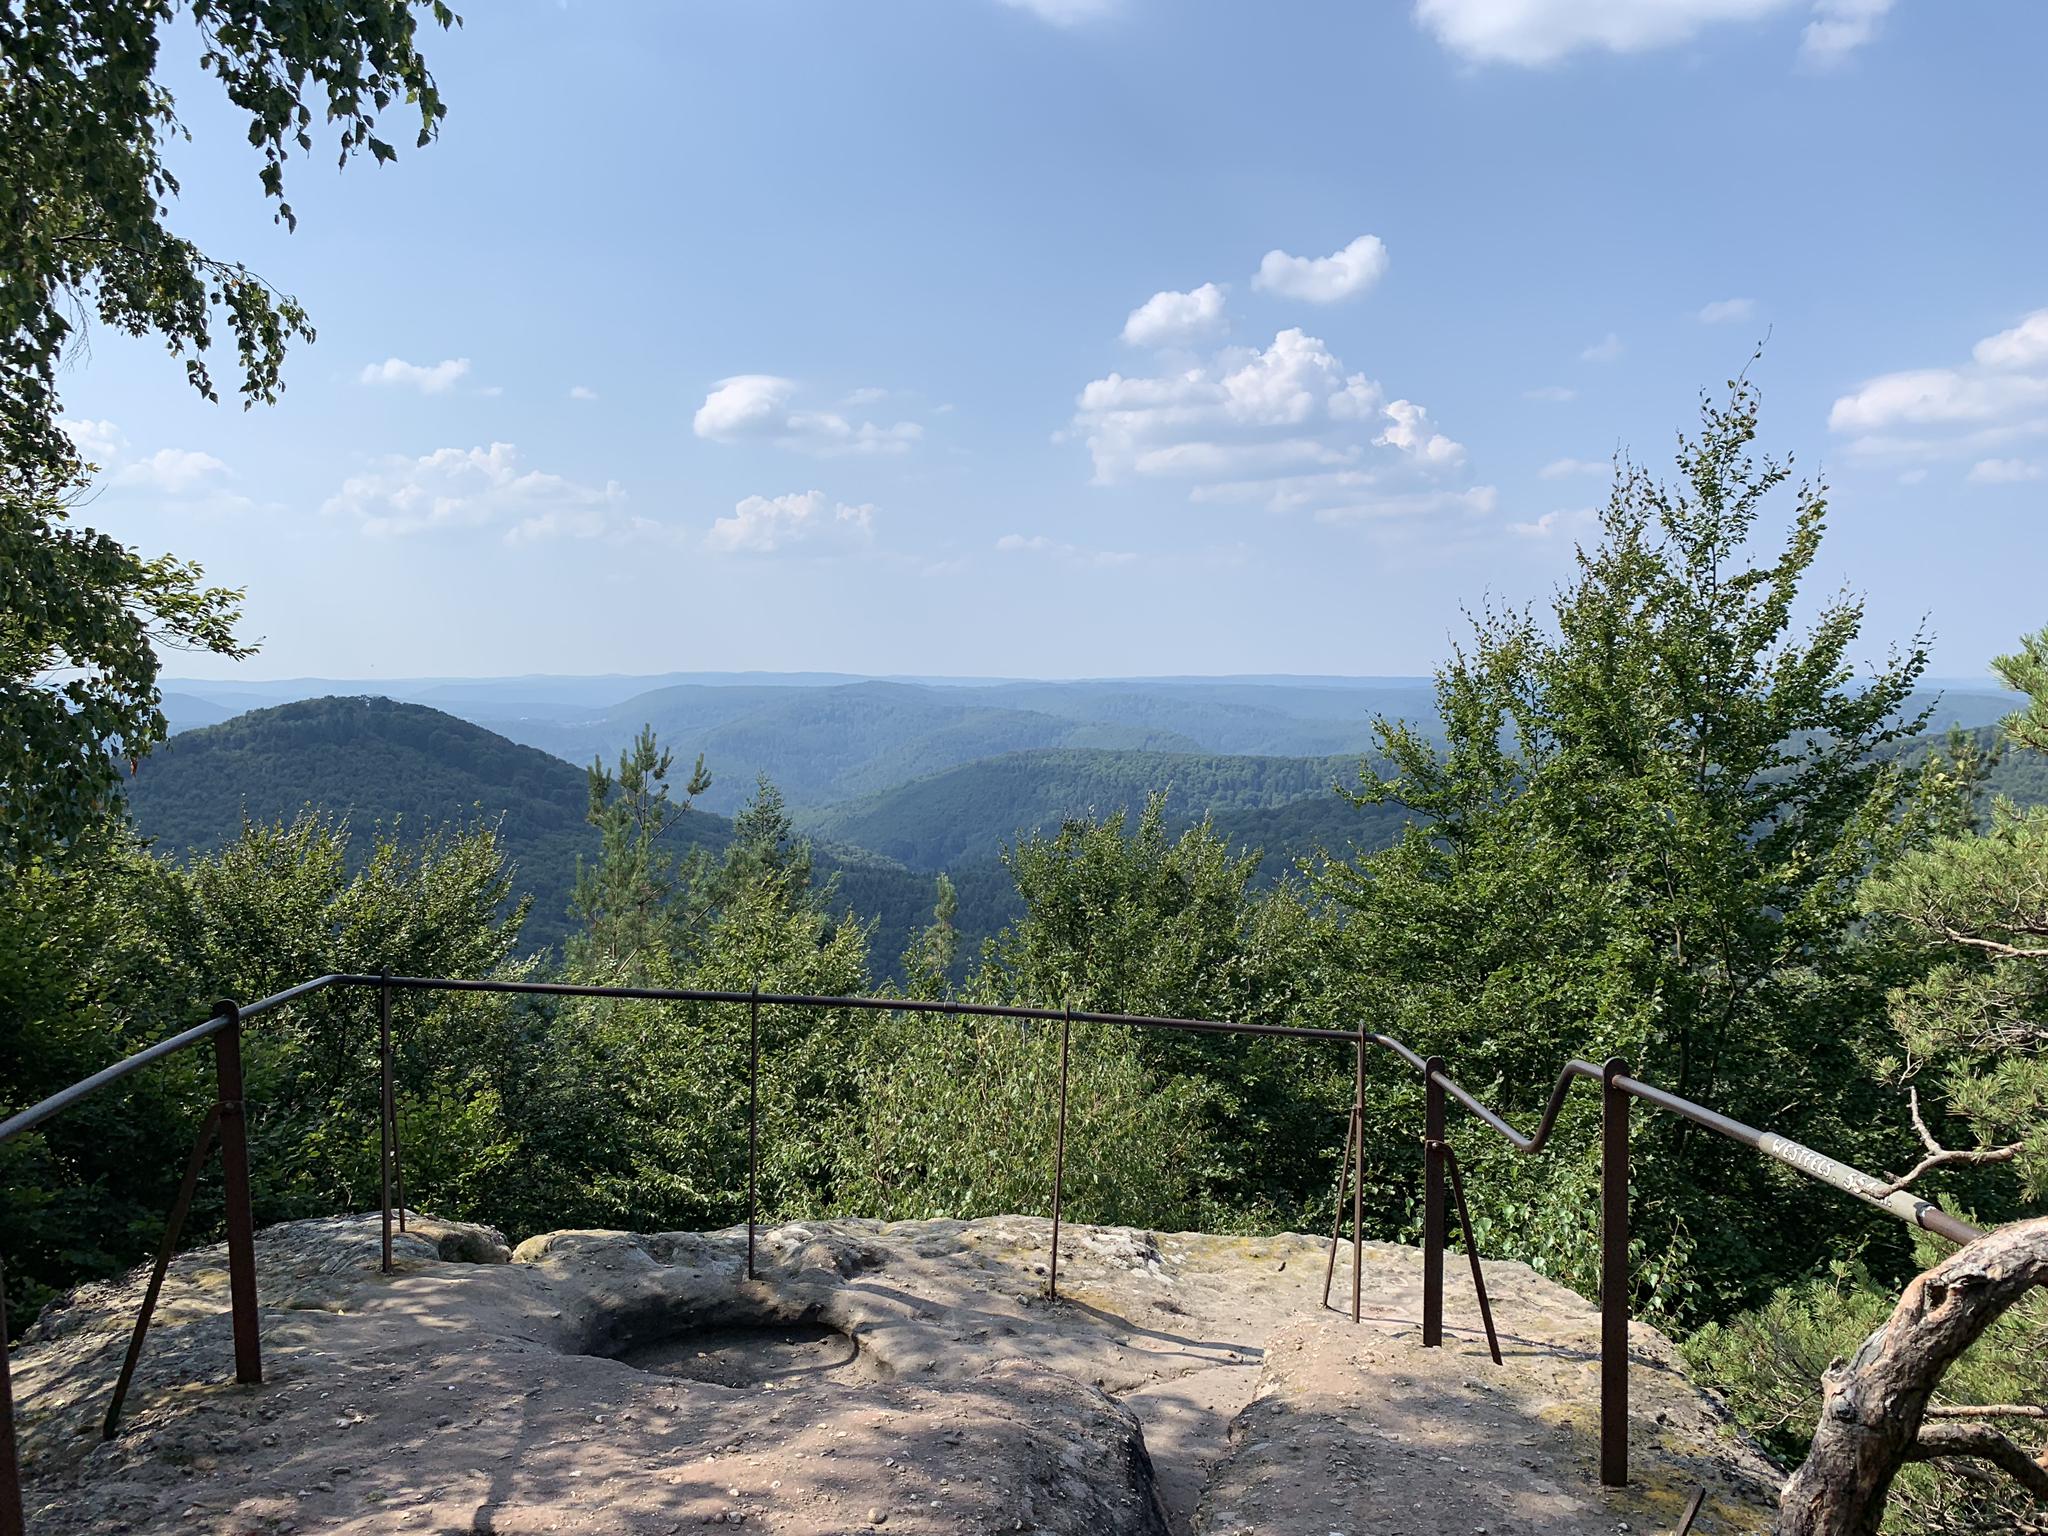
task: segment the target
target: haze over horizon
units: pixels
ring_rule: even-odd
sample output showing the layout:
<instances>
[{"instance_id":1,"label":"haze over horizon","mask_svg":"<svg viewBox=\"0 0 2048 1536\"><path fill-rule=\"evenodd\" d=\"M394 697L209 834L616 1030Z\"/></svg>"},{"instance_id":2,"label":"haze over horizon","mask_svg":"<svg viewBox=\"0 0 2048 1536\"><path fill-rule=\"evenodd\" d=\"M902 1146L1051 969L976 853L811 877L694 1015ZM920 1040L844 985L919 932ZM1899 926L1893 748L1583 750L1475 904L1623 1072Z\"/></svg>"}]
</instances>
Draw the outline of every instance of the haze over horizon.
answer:
<instances>
[{"instance_id":1,"label":"haze over horizon","mask_svg":"<svg viewBox=\"0 0 2048 1536\"><path fill-rule=\"evenodd\" d=\"M290 359L283 402L248 414L193 398L157 345L98 329L63 381L72 435L104 469L85 520L248 590L252 664L171 657L175 675L362 678L826 667L882 677L1421 676L1480 601L1540 602L1566 573L1617 450L1666 471L1672 435L1764 337L1765 441L1831 481L1834 516L1812 589L1868 593L1867 660L1931 624L1935 672L1973 678L2035 618L2038 572L1986 552L2025 543L2048 488L2048 211L2032 196L2045 9L1830 0L1685 0L1640 10L1584 0L1265 9L1160 0L906 0L902 4L565 7L518 0L472 16L432 52L450 114L440 143L362 176L295 168L296 236L272 225L241 124L193 75L196 38L164 57L195 138L173 150L189 232L305 300L321 334Z\"/></svg>"}]
</instances>

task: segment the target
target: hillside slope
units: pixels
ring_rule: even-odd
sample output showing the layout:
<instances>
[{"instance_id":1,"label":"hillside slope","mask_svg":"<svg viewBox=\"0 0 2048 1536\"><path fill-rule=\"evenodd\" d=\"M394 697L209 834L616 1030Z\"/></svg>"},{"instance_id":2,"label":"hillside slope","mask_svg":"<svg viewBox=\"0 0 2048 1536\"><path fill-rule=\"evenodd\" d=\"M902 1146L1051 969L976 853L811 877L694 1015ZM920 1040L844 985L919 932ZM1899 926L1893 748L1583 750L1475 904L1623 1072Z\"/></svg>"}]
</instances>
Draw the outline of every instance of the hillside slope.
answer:
<instances>
[{"instance_id":1,"label":"hillside slope","mask_svg":"<svg viewBox=\"0 0 2048 1536\"><path fill-rule=\"evenodd\" d=\"M1022 833L1056 830L1066 818L1138 810L1152 791L1167 791L1171 815L1192 821L1207 812L1221 819L1271 809L1310 796L1337 800L1331 786L1356 778L1356 757L1264 757L1130 751L1055 750L1014 753L962 765L848 803L804 813L800 823L823 837L868 848L914 868L938 869L987 857Z\"/></svg>"},{"instance_id":2,"label":"hillside slope","mask_svg":"<svg viewBox=\"0 0 2048 1536\"><path fill-rule=\"evenodd\" d=\"M1169 731L1111 721L1065 719L1050 714L977 702L970 691L871 681L823 688L686 685L643 693L596 714L574 720L536 715L488 720L493 730L577 762L614 753L646 724L683 759L703 754L714 784L702 803L721 812L737 809L762 774L774 781L794 806L815 806L848 799L980 758L1027 749L1061 747L1187 749L1194 743Z\"/></svg>"}]
</instances>

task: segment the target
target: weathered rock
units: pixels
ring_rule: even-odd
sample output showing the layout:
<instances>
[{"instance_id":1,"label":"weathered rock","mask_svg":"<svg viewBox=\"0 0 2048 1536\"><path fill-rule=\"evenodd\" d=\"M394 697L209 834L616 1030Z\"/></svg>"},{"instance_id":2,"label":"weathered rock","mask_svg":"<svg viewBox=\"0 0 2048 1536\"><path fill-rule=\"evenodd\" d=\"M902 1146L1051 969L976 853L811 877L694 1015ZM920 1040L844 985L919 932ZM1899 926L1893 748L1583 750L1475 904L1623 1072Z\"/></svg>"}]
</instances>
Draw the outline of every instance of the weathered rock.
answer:
<instances>
[{"instance_id":1,"label":"weathered rock","mask_svg":"<svg viewBox=\"0 0 2048 1536\"><path fill-rule=\"evenodd\" d=\"M1700 1530L1740 1529L1768 1495L1768 1474L1687 1385L1662 1340L1643 1329L1636 1452L1643 1488L1608 1494L1593 1483L1593 1309L1516 1265L1488 1266L1511 1351L1504 1372L1462 1348L1422 1353L1411 1327L1421 1266L1410 1249L1368 1247L1369 1328L1320 1309L1322 1247L1299 1234L1259 1240L1065 1227L1058 1303L1042 1297L1049 1224L1037 1219L792 1225L760 1234L757 1279L744 1276L745 1235L560 1232L529 1240L509 1260L495 1232L415 1217L398 1245L399 1274L379 1275L375 1216L289 1224L258 1236L266 1384L233 1386L222 1251L204 1249L175 1263L120 1438L104 1446L91 1436L120 1362L141 1279L82 1289L32 1330L15 1364L34 1532L662 1532L734 1522L777 1533L1024 1531L1114 1533L1217 1532L1576 1531L1657 1517L1699 1477L1714 1487ZM1472 1500L1441 1504L1446 1477L1438 1453L1471 1467ZM1458 1401L1448 1429L1430 1409Z\"/></svg>"}]
</instances>

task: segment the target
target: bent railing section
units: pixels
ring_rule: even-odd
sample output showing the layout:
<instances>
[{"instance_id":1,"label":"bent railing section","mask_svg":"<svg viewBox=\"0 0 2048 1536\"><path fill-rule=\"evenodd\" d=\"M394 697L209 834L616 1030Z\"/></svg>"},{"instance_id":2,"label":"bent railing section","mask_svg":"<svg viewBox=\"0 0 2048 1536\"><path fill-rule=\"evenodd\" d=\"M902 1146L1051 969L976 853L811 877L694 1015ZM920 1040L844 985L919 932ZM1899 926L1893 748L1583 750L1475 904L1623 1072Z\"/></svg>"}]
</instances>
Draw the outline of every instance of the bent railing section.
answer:
<instances>
[{"instance_id":1,"label":"bent railing section","mask_svg":"<svg viewBox=\"0 0 2048 1536\"><path fill-rule=\"evenodd\" d=\"M3 1145L144 1067L205 1043L213 1045L218 1093L196 1136L101 1432L112 1439L142 1349L155 1302L208 1154L217 1142L222 1164L236 1380L251 1385L262 1380L241 1051L242 1026L267 1013L332 987L373 987L379 992L381 1264L391 1270L394 1208L401 1233L406 1221L394 1084L390 1002L397 991L470 992L747 1006L749 1023L747 1274L754 1276L758 1188L759 1007L763 1006L922 1013L1061 1024L1061 1043L1048 1293L1056 1297L1066 1141L1068 1047L1074 1022L1182 1032L1275 1037L1353 1046L1355 1087L1324 1285L1327 1305L1349 1188L1352 1223L1352 1320L1361 1319L1365 1088L1367 1047L1385 1048L1421 1075L1425 1092L1422 1343L1440 1348L1443 1336L1443 1259L1453 1197L1489 1346L1500 1358L1459 1167L1447 1134L1448 1105L1455 1101L1522 1154L1541 1152L1576 1081L1597 1083L1602 1094L1601 1369L1600 1476L1611 1487L1627 1483L1629 1110L1632 1099L1700 1125L1906 1222L1960 1244L1984 1234L1937 1207L1787 1138L1753 1127L1628 1075L1625 1061L1566 1063L1534 1131L1524 1134L1450 1077L1441 1058L1422 1056L1395 1037L1368 1031L1257 1024L958 1001L398 976L386 972L325 974L245 1006L223 1000L206 1021L131 1055L0 1122ZM0 1268L0 1536L25 1536L6 1347L4 1268Z\"/></svg>"}]
</instances>

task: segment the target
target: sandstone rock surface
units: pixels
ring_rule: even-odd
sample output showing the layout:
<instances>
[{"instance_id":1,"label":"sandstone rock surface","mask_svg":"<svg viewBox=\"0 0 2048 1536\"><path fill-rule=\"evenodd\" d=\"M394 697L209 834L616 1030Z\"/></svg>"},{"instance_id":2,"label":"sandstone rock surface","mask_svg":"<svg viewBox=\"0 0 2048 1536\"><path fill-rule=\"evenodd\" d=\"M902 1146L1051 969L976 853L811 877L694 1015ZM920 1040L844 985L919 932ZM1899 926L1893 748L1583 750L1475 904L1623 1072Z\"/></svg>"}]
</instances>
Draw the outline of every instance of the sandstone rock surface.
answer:
<instances>
[{"instance_id":1,"label":"sandstone rock surface","mask_svg":"<svg viewBox=\"0 0 2048 1536\"><path fill-rule=\"evenodd\" d=\"M745 1278L745 1234L557 1232L507 1251L495 1232L413 1216L393 1276L378 1272L376 1216L285 1224L258 1235L266 1383L233 1385L222 1250L199 1250L175 1261L120 1436L103 1445L96 1433L141 1289L141 1277L80 1290L31 1329L14 1362L33 1533L664 1532L733 1524L797 1536L855 1531L1410 1535L1669 1531L1694 1487L1708 1489L1698 1532L1765 1530L1776 1478L1686 1381L1666 1341L1638 1328L1632 1437L1637 1484L1609 1492L1595 1482L1596 1314L1584 1301L1515 1264L1488 1264L1507 1364L1497 1368L1463 1327L1443 1350L1419 1349L1419 1255L1394 1245L1366 1245L1366 1325L1320 1306L1324 1248L1312 1237L1235 1238L1073 1226L1063 1228L1059 1301L1042 1296L1050 1225L1041 1219L792 1225L760 1233L756 1280ZM1477 1324L1470 1298L1454 1288L1453 1325Z\"/></svg>"}]
</instances>

